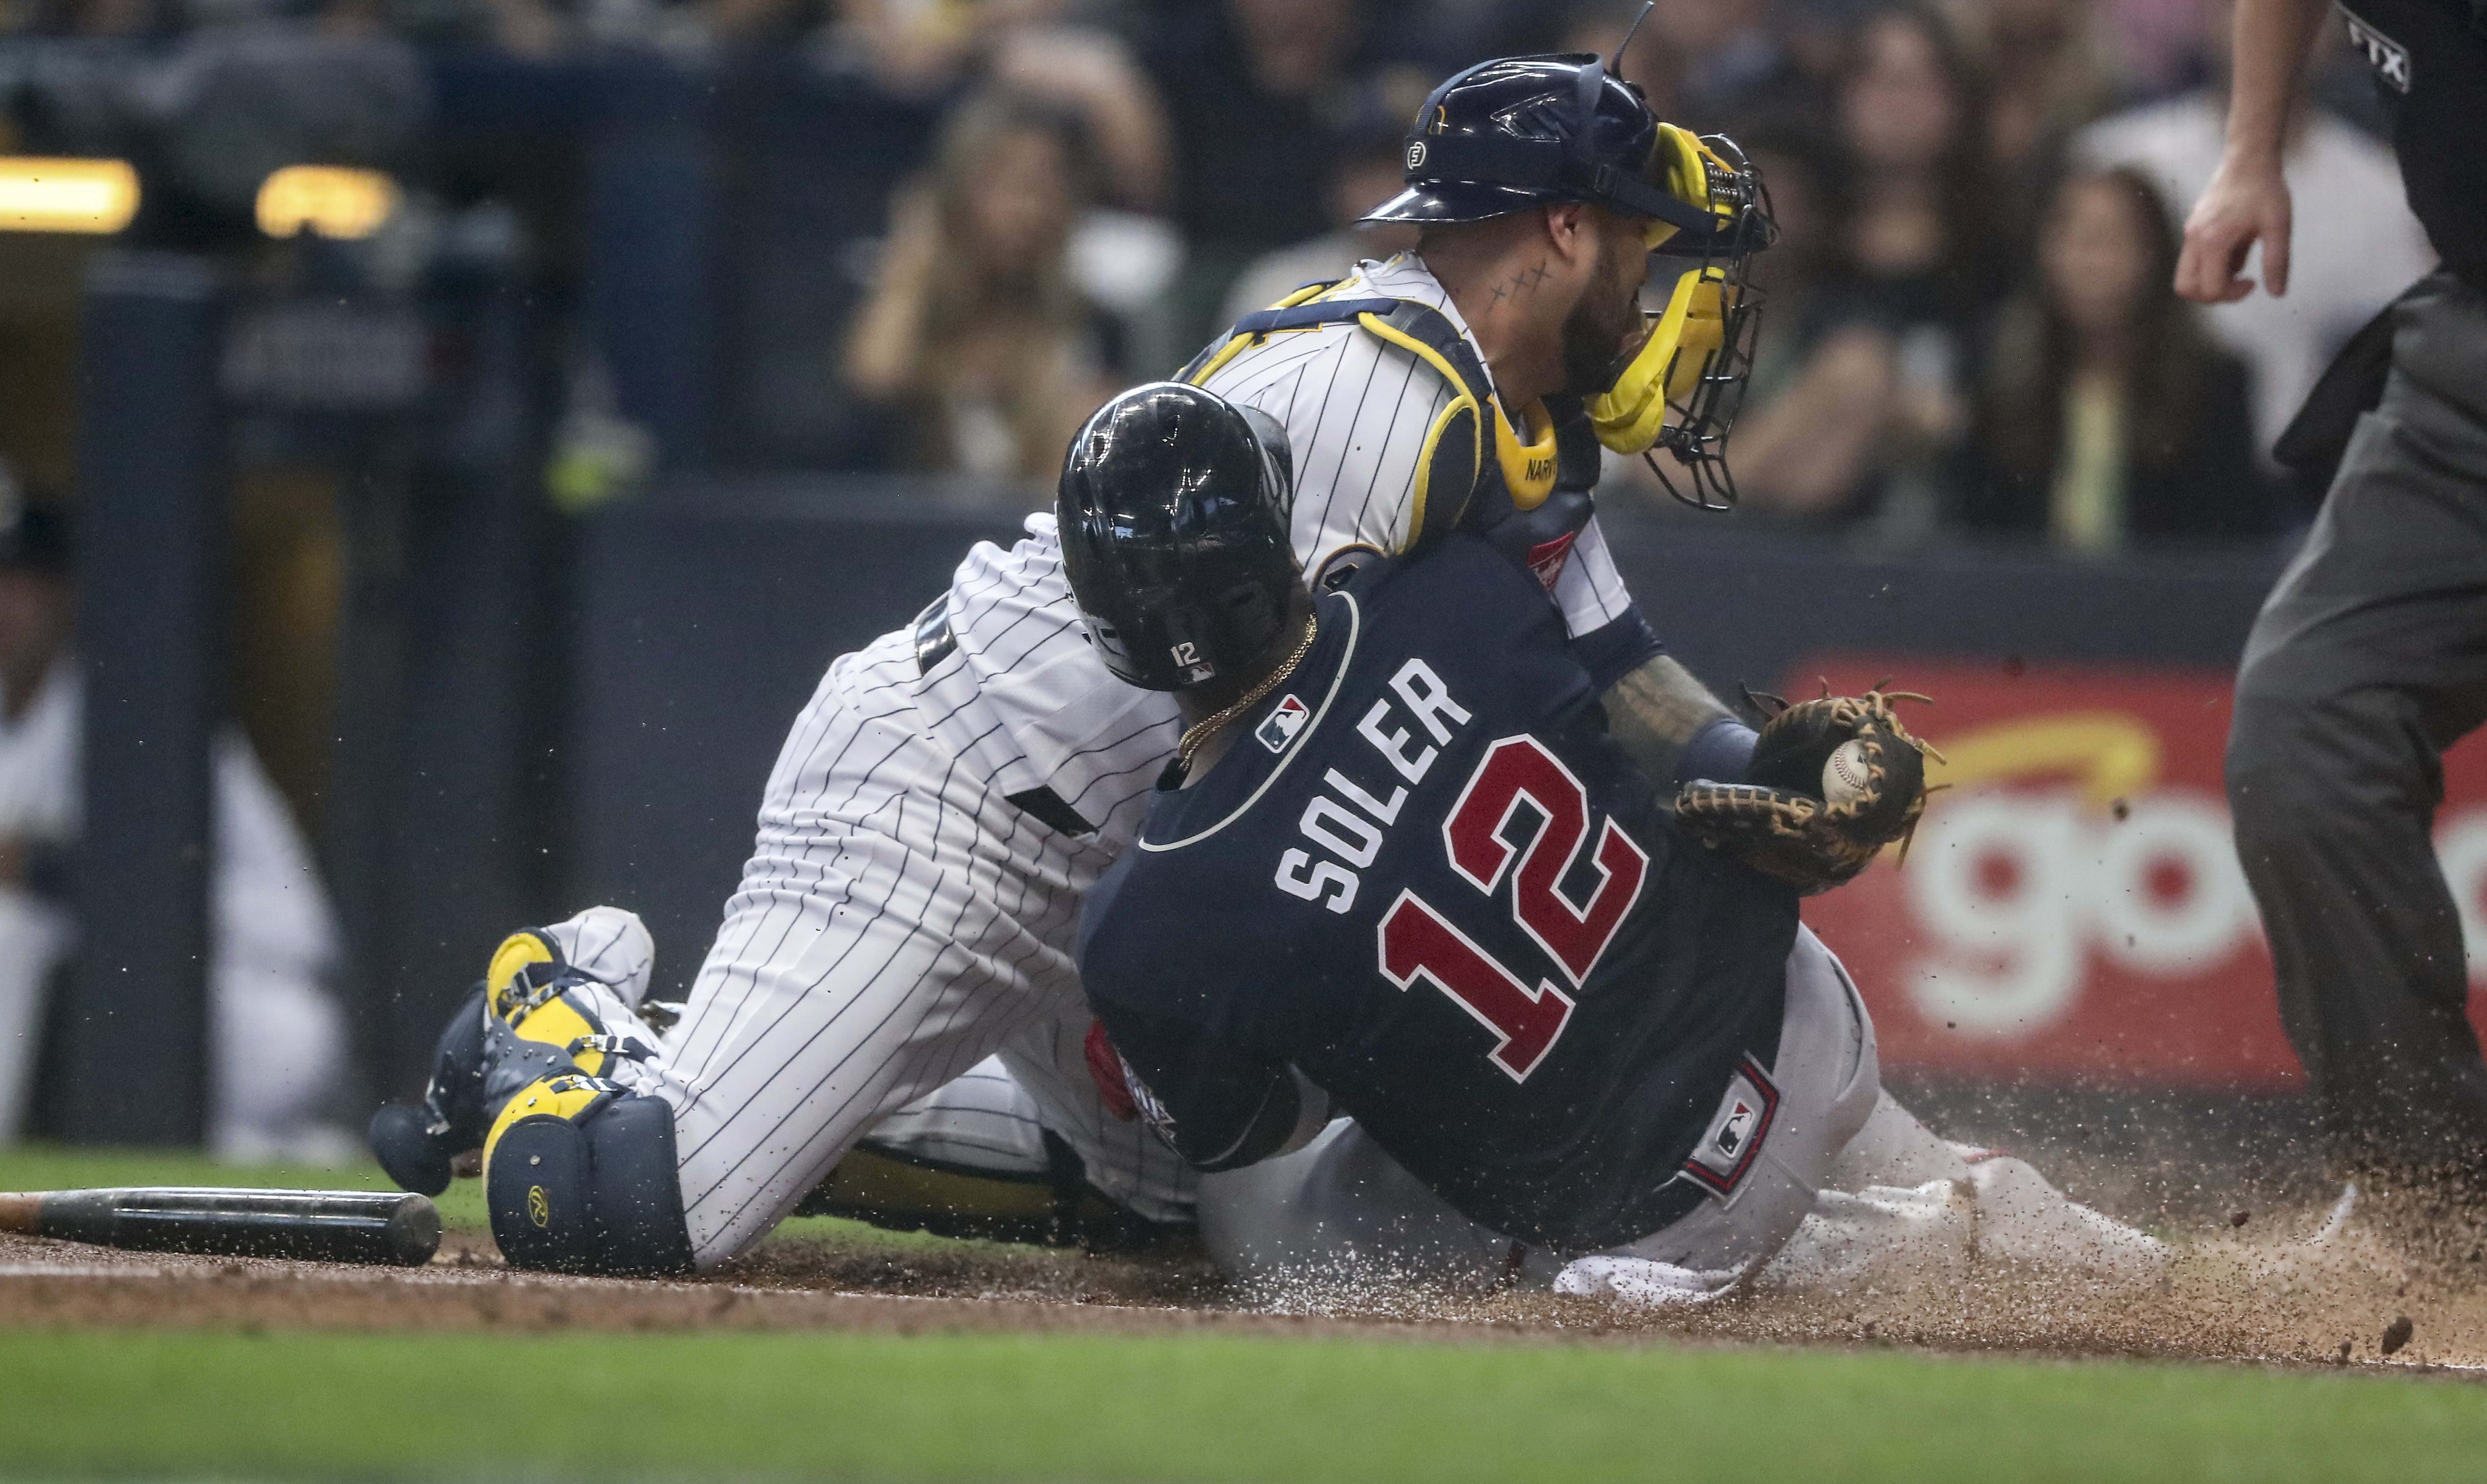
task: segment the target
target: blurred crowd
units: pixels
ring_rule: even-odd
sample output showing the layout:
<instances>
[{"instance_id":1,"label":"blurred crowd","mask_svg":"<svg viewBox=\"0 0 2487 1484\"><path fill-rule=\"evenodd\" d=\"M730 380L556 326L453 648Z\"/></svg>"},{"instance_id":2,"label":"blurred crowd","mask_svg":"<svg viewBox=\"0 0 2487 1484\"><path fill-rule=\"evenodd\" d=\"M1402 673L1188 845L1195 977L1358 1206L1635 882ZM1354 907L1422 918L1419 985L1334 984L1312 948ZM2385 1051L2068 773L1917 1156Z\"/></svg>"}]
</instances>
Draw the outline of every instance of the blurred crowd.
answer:
<instances>
[{"instance_id":1,"label":"blurred crowd","mask_svg":"<svg viewBox=\"0 0 2487 1484\"><path fill-rule=\"evenodd\" d=\"M2199 312L2168 292L2177 229L2218 158L2227 69L2227 0L1661 0L1621 62L1665 118L1736 137L1762 168L1784 237L1757 269L1769 307L1733 461L1748 518L1887 544L1959 531L2012 534L2088 553L2151 540L2281 536L2309 513L2267 453L2331 351L2432 261L2375 126L2362 74L2338 42L2325 46L2287 165L2302 209L2291 292ZM1427 87L1460 66L1497 53L1614 48L1639 0L321 0L308 16L291 0L6 0L17 34L126 40L203 25L289 26L405 47L549 61L647 52L697 69L763 55L939 120L928 162L898 185L850 277L859 286L823 372L886 426L884 463L1043 488L1071 431L1114 387L1169 371L1232 317L1409 243L1355 218L1395 188L1401 137ZM1612 480L1663 503L1645 473L1618 465Z\"/></svg>"},{"instance_id":2,"label":"blurred crowd","mask_svg":"<svg viewBox=\"0 0 2487 1484\"><path fill-rule=\"evenodd\" d=\"M1665 118L1734 136L1762 167L1784 236L1756 271L1769 299L1760 352L1733 456L1746 518L1888 544L1974 531L2096 554L2154 541L2277 538L2311 513L2267 453L2333 350L2431 263L2346 47L2327 47L2287 164L2303 210L2290 294L2197 311L2169 290L2181 218L2217 163L2225 103L2228 5L2063 0L1662 0L1622 59ZM1400 138L1429 84L1490 54L1614 48L1638 8L1635 0L1210 0L1084 16L1033 4L933 5L859 0L820 22L819 40L883 88L948 89L959 97L935 166L897 199L879 271L843 351L850 386L895 413L921 466L1043 481L1069 429L1113 385L1164 371L1234 317L1409 243L1355 218L1396 187ZM1660 501L1647 475L1619 463L1611 479Z\"/></svg>"}]
</instances>

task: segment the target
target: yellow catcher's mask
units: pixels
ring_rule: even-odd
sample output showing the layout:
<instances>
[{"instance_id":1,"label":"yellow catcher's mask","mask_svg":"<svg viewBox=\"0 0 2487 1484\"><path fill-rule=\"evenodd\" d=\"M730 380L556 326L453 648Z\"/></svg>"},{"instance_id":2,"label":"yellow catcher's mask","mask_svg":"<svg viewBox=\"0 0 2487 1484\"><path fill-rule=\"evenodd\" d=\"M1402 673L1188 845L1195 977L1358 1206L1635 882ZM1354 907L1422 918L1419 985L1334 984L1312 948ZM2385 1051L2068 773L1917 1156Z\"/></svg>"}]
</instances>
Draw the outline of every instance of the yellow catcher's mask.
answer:
<instances>
[{"instance_id":1,"label":"yellow catcher's mask","mask_svg":"<svg viewBox=\"0 0 2487 1484\"><path fill-rule=\"evenodd\" d=\"M1734 191L1718 188L1738 178L1739 173L1702 139L1680 126L1659 123L1656 152L1661 159L1660 174L1668 192L1684 203L1709 211L1718 218L1720 232L1732 227L1744 204ZM1672 224L1651 217L1642 228L1645 249L1655 252L1663 249L1682 230Z\"/></svg>"},{"instance_id":2,"label":"yellow catcher's mask","mask_svg":"<svg viewBox=\"0 0 2487 1484\"><path fill-rule=\"evenodd\" d=\"M1657 443L1671 407L1691 396L1724 346L1727 316L1741 299L1741 285L1731 284L1722 262L1704 257L1677 278L1664 310L1650 318L1649 332L1638 350L1625 363L1607 391L1590 402L1588 409L1601 441L1611 450L1628 456L1645 453ZM1663 123L1658 126L1663 182L1671 194L1719 217L1724 231L1746 206L1741 191L1722 188L1742 176L1704 141L1681 126ZM1650 252L1663 252L1681 230L1672 224L1651 218L1643 227L1644 244Z\"/></svg>"},{"instance_id":3,"label":"yellow catcher's mask","mask_svg":"<svg viewBox=\"0 0 2487 1484\"><path fill-rule=\"evenodd\" d=\"M1688 268L1676 282L1665 310L1654 317L1647 338L1607 392L1592 400L1587 408L1601 443L1625 456L1643 454L1656 444L1673 404L1684 402L1702 381L1724 344L1727 313L1736 291L1719 266L1706 265Z\"/></svg>"}]
</instances>

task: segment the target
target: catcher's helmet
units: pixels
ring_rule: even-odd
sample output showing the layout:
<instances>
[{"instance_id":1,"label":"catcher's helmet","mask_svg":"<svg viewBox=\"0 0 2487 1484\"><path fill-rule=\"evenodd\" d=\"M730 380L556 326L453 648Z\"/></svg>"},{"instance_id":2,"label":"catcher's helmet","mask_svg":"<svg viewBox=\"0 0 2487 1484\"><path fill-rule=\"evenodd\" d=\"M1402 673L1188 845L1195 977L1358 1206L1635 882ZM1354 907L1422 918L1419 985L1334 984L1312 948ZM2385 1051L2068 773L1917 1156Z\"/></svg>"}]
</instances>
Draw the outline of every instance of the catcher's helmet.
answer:
<instances>
[{"instance_id":1,"label":"catcher's helmet","mask_svg":"<svg viewBox=\"0 0 2487 1484\"><path fill-rule=\"evenodd\" d=\"M1290 601L1302 580L1291 542L1292 461L1285 434L1275 420L1191 385L1158 381L1135 388L1105 404L1073 440L1058 486L1057 512L1065 570L1081 617L1108 670L1132 685L1166 692L1250 671L1285 640Z\"/></svg>"},{"instance_id":2,"label":"catcher's helmet","mask_svg":"<svg viewBox=\"0 0 2487 1484\"><path fill-rule=\"evenodd\" d=\"M1405 189L1363 219L1442 224L1482 220L1554 202L1584 200L1678 228L1674 250L1702 250L1730 224L1664 187L1661 126L1636 87L1615 76L1595 54L1553 54L1495 59L1467 68L1429 94L1405 143Z\"/></svg>"}]
</instances>

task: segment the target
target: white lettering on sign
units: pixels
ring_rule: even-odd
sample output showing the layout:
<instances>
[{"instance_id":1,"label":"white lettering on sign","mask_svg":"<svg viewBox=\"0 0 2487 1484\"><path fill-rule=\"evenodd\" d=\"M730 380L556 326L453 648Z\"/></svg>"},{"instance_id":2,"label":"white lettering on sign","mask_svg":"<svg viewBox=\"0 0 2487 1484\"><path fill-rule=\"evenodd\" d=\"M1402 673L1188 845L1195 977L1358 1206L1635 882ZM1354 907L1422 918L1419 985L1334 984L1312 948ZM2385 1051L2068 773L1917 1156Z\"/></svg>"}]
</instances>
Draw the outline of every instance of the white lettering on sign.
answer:
<instances>
[{"instance_id":1,"label":"white lettering on sign","mask_svg":"<svg viewBox=\"0 0 2487 1484\"><path fill-rule=\"evenodd\" d=\"M1920 921L1942 945L1911 976L1908 987L1923 1015L1969 1032L2018 1036L2042 1029L2073 1008L2091 949L2140 973L2178 976L2214 966L2249 941L2259 929L2220 802L2190 790L2165 790L2134 801L2122 822L2086 808L2074 791L1971 793L1930 811L1902 877Z\"/></svg>"},{"instance_id":2,"label":"white lettering on sign","mask_svg":"<svg viewBox=\"0 0 2487 1484\"><path fill-rule=\"evenodd\" d=\"M2230 820L2222 801L2205 792L2170 787L2133 799L2122 821L2084 805L2076 791L1991 790L1953 795L1929 810L1900 880L1935 949L1915 963L1905 986L1920 1015L1963 1032L2011 1038L2039 1032L2071 1011L2082 988L2090 954L2138 975L2179 980L2209 971L2260 941L2260 921L2234 851ZM2487 985L2487 809L2473 808L2447 818L2438 835L2438 855L2458 907L2473 987Z\"/></svg>"}]
</instances>

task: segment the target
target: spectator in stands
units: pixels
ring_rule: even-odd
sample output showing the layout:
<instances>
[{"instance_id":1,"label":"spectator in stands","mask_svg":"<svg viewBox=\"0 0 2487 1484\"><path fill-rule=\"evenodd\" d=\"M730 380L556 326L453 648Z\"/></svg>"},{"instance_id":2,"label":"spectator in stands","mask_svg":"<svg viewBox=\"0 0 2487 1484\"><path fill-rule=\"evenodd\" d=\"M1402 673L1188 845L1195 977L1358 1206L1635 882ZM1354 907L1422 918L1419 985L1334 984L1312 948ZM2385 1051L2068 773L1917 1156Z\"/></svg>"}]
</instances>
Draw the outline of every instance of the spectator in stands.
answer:
<instances>
[{"instance_id":1,"label":"spectator in stands","mask_svg":"<svg viewBox=\"0 0 2487 1484\"><path fill-rule=\"evenodd\" d=\"M1996 294L1991 200L1979 125L1984 116L1983 91L1951 32L1933 11L1908 6L1881 12L1860 24L1837 91L1835 115L1857 189L1844 225L1845 249L1859 308L1890 340L1899 420L1918 434L1911 443L1886 448L1880 487L1870 496L1876 519L1892 538L1914 537L1933 528L1944 494L1941 476L1964 417L1959 370L1968 330Z\"/></svg>"},{"instance_id":2,"label":"spectator in stands","mask_svg":"<svg viewBox=\"0 0 2487 1484\"><path fill-rule=\"evenodd\" d=\"M1959 521L1971 528L2040 535L2059 549L2083 553L2114 552L2140 539L2246 537L2273 528L2275 501L2252 456L2246 368L2210 341L2172 287L2179 239L2162 197L2138 170L2122 168L2072 178L2057 190L2042 226L2034 282L2002 310L1993 336L1961 488Z\"/></svg>"},{"instance_id":3,"label":"spectator in stands","mask_svg":"<svg viewBox=\"0 0 2487 1484\"><path fill-rule=\"evenodd\" d=\"M1705 131L1758 118L1776 119L1818 109L1818 94L1800 73L1770 16L1770 0L1657 0L1657 8L1635 33L1622 59L1621 74L1642 87L1659 116ZM1471 49L1479 56L1553 52L1591 52L1609 57L1640 14L1643 0L1492 0Z\"/></svg>"},{"instance_id":4,"label":"spectator in stands","mask_svg":"<svg viewBox=\"0 0 2487 1484\"><path fill-rule=\"evenodd\" d=\"M2431 266L2435 259L2408 208L2394 158L2389 149L2302 99L2292 119L2283 169L2298 206L2286 296L2256 294L2202 309L2211 335L2245 360L2254 375L2254 429L2257 451L2266 453L2334 353L2354 331ZM2209 183L2223 148L2232 3L2217 0L2203 9L2204 42L2214 64L2214 80L2194 92L2103 120L2076 137L2075 155L2090 167L2131 163L2144 171L2168 202L2194 202ZM2244 272L2260 277L2259 257L2249 257Z\"/></svg>"},{"instance_id":5,"label":"spectator in stands","mask_svg":"<svg viewBox=\"0 0 2487 1484\"><path fill-rule=\"evenodd\" d=\"M1148 52L1148 65L1171 122L1175 159L1174 218L1187 243L1188 263L1178 291L1184 338L1194 344L1210 335L1230 284L1245 264L1267 251L1318 237L1333 225L1325 188L1329 178L1330 120L1350 106L1355 90L1349 67L1361 40L1353 0L1222 0L1177 12Z\"/></svg>"},{"instance_id":6,"label":"spectator in stands","mask_svg":"<svg viewBox=\"0 0 2487 1484\"><path fill-rule=\"evenodd\" d=\"M226 1158L343 1160L359 1145L329 1122L327 1103L345 1067L343 1016L323 984L337 958L337 930L294 821L239 732L228 729L217 738L212 765L214 829L210 905L210 1144ZM63 519L39 507L13 508L0 532L0 1144L21 1137L44 1030L47 985L74 950L73 894L82 880L111 889L109 870L75 860L81 810L82 684L70 639L74 596Z\"/></svg>"},{"instance_id":7,"label":"spectator in stands","mask_svg":"<svg viewBox=\"0 0 2487 1484\"><path fill-rule=\"evenodd\" d=\"M1085 140L1097 153L1099 193L1104 205L1147 215L1166 209L1171 150L1165 114L1138 60L1118 35L1073 18L1064 0L967 0L964 4L930 6L899 0L837 0L824 41L830 57L894 96L937 98L976 85L1053 105L1080 119ZM737 0L748 6L768 0Z\"/></svg>"},{"instance_id":8,"label":"spectator in stands","mask_svg":"<svg viewBox=\"0 0 2487 1484\"><path fill-rule=\"evenodd\" d=\"M1820 110L1820 95L1800 72L1771 17L1771 0L1659 0L1646 28L1661 58L1674 112L1670 119L1706 133L1746 119L1814 117ZM1628 19L1640 5L1629 3L1615 8Z\"/></svg>"},{"instance_id":9,"label":"spectator in stands","mask_svg":"<svg viewBox=\"0 0 2487 1484\"><path fill-rule=\"evenodd\" d=\"M2040 215L2060 174L2063 154L2072 134L2117 104L2124 91L2102 14L2093 0L1990 0L1974 6L1955 2L1948 14L1983 58L1988 78L1985 132L1989 179L1996 183L1994 231L2013 260L2026 258Z\"/></svg>"},{"instance_id":10,"label":"spectator in stands","mask_svg":"<svg viewBox=\"0 0 2487 1484\"><path fill-rule=\"evenodd\" d=\"M1932 11L1904 6L1880 13L1860 25L1836 98L1839 131L1857 179L1872 186L1857 193L1848 223L1848 250L1863 289L1887 315L1900 322L1947 322L1995 291L1997 275L1988 238L1988 174L1980 132L1985 91L1946 24Z\"/></svg>"},{"instance_id":11,"label":"spectator in stands","mask_svg":"<svg viewBox=\"0 0 2487 1484\"><path fill-rule=\"evenodd\" d=\"M1834 152L1809 133L1755 135L1747 149L1769 188L1780 239L1753 262L1754 284L1765 294L1764 328L1731 446L1740 510L1746 518L1834 523L1858 514L1879 483L1883 460L1922 440L1908 424L1893 336L1859 313L1848 294L1842 167Z\"/></svg>"},{"instance_id":12,"label":"spectator in stands","mask_svg":"<svg viewBox=\"0 0 2487 1484\"><path fill-rule=\"evenodd\" d=\"M1046 499L1071 434L1108 392L1100 373L1089 306L1069 281L1066 247L1079 197L1075 173L1076 126L1056 111L1003 95L990 95L964 105L946 128L929 178L903 189L893 203L892 228L874 289L856 316L845 355L847 382L857 395L887 409L890 443L918 469L1025 483L1032 505Z\"/></svg>"},{"instance_id":13,"label":"spectator in stands","mask_svg":"<svg viewBox=\"0 0 2487 1484\"><path fill-rule=\"evenodd\" d=\"M1230 288L1220 318L1224 324L1271 304L1308 282L1341 278L1360 260L1384 258L1413 245L1415 233L1404 224L1358 224L1361 216L1402 189L1405 130L1420 99L1403 100L1377 90L1334 147L1327 195L1333 228L1322 236L1270 252L1248 264Z\"/></svg>"}]
</instances>

